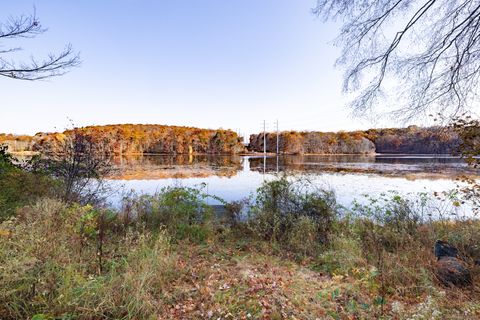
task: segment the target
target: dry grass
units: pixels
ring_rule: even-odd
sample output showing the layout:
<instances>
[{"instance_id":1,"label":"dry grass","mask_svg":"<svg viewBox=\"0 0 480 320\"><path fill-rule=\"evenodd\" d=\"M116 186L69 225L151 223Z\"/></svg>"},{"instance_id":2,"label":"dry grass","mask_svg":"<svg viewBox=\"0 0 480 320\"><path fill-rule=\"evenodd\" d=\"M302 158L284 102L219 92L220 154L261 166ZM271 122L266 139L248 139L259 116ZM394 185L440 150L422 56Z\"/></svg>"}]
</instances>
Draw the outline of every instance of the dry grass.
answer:
<instances>
[{"instance_id":1,"label":"dry grass","mask_svg":"<svg viewBox=\"0 0 480 320\"><path fill-rule=\"evenodd\" d=\"M100 272L98 266L98 233L88 233L102 211L88 206L67 206L57 201L45 199L19 211L17 217L0 224L0 319L27 319L38 314L37 319L331 319L478 319L480 315L480 291L477 287L462 289L443 288L435 280L431 272L433 259L431 249L421 243L430 241L430 231L425 231L414 241L403 241L400 249L383 251L383 262L380 270L359 236L344 225L332 240L328 248L299 256L272 243L223 228L199 243L189 239L173 241L165 229L148 229L141 223L122 225L114 221L104 230L103 265ZM458 243L475 239L476 223L471 222L460 225L443 224L438 232L452 235L455 229ZM478 269L472 268L474 282L478 284L480 280Z\"/></svg>"}]
</instances>

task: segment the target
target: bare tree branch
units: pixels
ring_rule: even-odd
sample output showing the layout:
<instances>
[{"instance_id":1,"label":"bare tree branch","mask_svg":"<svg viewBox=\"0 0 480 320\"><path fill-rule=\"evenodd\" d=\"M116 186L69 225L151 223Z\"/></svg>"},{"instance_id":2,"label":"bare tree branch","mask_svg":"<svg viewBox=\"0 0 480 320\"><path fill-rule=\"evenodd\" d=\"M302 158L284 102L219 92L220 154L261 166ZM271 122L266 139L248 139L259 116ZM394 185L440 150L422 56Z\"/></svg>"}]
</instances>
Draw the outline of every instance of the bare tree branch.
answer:
<instances>
[{"instance_id":1,"label":"bare tree branch","mask_svg":"<svg viewBox=\"0 0 480 320\"><path fill-rule=\"evenodd\" d=\"M343 19L343 26L337 42L343 47L343 52L337 63L346 67L344 86L344 91L348 92L352 91L357 94L351 103L353 110L362 114L369 113L382 104L382 110L406 120L425 114L441 112L446 113L453 117L462 111L469 110L477 105L476 100L479 88L480 70L480 0L319 0L313 12L325 19Z\"/></svg>"},{"instance_id":2,"label":"bare tree branch","mask_svg":"<svg viewBox=\"0 0 480 320\"><path fill-rule=\"evenodd\" d=\"M45 58L41 60L32 57L29 62L18 62L14 60L7 60L3 55L21 50L19 47L9 48L0 50L0 76L22 80L39 80L63 75L73 67L80 65L80 59L79 54L75 52L69 43L63 50L56 54L51 53ZM33 38L47 30L42 27L35 12L31 15L27 16L11 17L4 23L0 23L0 40L14 39L19 38Z\"/></svg>"}]
</instances>

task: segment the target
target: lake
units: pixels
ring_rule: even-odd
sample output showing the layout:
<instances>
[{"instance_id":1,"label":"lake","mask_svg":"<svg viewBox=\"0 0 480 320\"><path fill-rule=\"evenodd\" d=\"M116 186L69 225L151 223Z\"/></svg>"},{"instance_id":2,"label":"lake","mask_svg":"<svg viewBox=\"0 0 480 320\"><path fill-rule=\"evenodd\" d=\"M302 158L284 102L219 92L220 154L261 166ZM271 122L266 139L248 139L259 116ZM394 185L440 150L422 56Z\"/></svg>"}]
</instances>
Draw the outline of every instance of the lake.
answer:
<instances>
[{"instance_id":1,"label":"lake","mask_svg":"<svg viewBox=\"0 0 480 320\"><path fill-rule=\"evenodd\" d=\"M457 178L463 175L476 176L477 172L467 166L460 158L447 155L383 155L309 155L287 156L247 156L181 155L173 156L163 155L131 157L120 157L115 159L115 165L118 169L112 179L114 186L125 191L132 190L138 193L154 193L164 187L172 185L191 186L205 185L205 192L222 198L228 201L240 200L248 196L258 188L264 181L273 179L276 175L286 173L292 176L309 178L315 186L333 190L340 204L349 207L354 200L364 202L364 194L375 196L391 191L406 195L421 193L439 193L455 189L458 183ZM112 198L112 202L120 202L120 194ZM219 204L214 199L210 199L210 204Z\"/></svg>"}]
</instances>

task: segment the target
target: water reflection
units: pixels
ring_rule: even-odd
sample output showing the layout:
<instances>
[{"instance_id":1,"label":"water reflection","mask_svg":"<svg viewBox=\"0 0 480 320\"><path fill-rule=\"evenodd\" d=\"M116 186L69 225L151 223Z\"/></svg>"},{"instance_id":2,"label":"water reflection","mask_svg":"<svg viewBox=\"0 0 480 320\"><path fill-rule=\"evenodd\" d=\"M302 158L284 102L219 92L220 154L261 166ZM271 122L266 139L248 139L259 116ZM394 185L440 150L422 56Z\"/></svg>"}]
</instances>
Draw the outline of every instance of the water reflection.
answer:
<instances>
[{"instance_id":1,"label":"water reflection","mask_svg":"<svg viewBox=\"0 0 480 320\"><path fill-rule=\"evenodd\" d=\"M458 157L446 156L410 155L379 155L375 156L359 155L300 155L296 156L277 156L264 158L262 157L252 157L248 159L252 171L265 172L269 173L282 171L293 172L319 172L372 173L391 175L402 175L416 173L430 174L431 175L438 174L444 177L447 175L456 176L464 174L475 174L475 171L470 168Z\"/></svg>"},{"instance_id":2,"label":"water reflection","mask_svg":"<svg viewBox=\"0 0 480 320\"><path fill-rule=\"evenodd\" d=\"M334 190L340 203L348 207L354 199L361 199L363 194L378 195L391 190L401 193L436 192L448 191L457 187L456 177L463 174L477 174L463 164L461 159L449 156L435 157L420 155L386 155L368 156L346 155L321 155L252 157L203 155L199 156L180 155L176 156L147 156L115 158L114 161L118 169L117 174L111 178L128 190L134 190L141 193L153 193L164 187L175 184L186 186L205 185L207 193L220 197L228 201L239 200L250 195L266 180L273 179L277 172L285 172L300 177L306 177L318 186ZM120 199L111 199L114 203Z\"/></svg>"},{"instance_id":3,"label":"water reflection","mask_svg":"<svg viewBox=\"0 0 480 320\"><path fill-rule=\"evenodd\" d=\"M236 173L244 167L242 165L243 159L238 156L191 155L146 155L142 156L117 157L112 160L116 168L115 174L110 178L124 180L158 179L179 178L185 178L219 176L233 177Z\"/></svg>"},{"instance_id":4,"label":"water reflection","mask_svg":"<svg viewBox=\"0 0 480 320\"><path fill-rule=\"evenodd\" d=\"M234 177L241 171L253 171L261 173L270 173L287 172L296 174L300 172L313 173L339 172L344 173L365 173L380 174L392 176L426 177L427 175L432 178L447 177L454 178L465 174L474 175L478 173L470 168L459 157L445 156L413 155L378 155L374 156L362 155L310 155L253 157L206 155L154 155L150 156L140 156L118 157L113 160L117 170L112 179L128 180L209 177L213 176L228 177Z\"/></svg>"}]
</instances>

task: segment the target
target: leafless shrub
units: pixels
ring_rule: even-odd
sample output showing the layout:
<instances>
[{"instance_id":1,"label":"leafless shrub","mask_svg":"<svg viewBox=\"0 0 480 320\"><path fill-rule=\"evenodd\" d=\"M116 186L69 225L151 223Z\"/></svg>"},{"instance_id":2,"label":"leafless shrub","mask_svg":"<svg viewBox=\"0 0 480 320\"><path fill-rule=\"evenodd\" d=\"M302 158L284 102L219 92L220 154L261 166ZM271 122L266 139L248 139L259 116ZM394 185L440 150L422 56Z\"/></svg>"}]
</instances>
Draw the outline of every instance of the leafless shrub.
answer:
<instances>
[{"instance_id":1,"label":"leafless shrub","mask_svg":"<svg viewBox=\"0 0 480 320\"><path fill-rule=\"evenodd\" d=\"M52 144L43 152L43 156L39 163L45 170L62 182L62 187L63 193L62 197L64 201L86 203L98 202L107 190L104 178L112 172L111 155L108 148L104 148L108 142L83 132L82 129L75 128L62 135L61 139Z\"/></svg>"}]
</instances>

